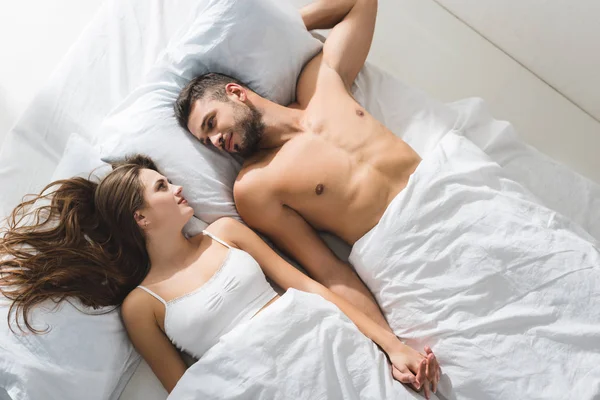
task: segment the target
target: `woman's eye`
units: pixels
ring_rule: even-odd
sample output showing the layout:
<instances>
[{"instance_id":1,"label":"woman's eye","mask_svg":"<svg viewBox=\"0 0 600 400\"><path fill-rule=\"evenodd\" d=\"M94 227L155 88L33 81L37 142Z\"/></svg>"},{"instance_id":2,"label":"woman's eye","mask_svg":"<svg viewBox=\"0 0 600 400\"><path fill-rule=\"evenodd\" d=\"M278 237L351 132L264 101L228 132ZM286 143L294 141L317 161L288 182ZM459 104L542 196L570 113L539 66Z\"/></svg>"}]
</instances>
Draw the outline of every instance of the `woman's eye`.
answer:
<instances>
[{"instance_id":1,"label":"woman's eye","mask_svg":"<svg viewBox=\"0 0 600 400\"><path fill-rule=\"evenodd\" d=\"M212 130L214 126L214 117L211 117L208 122L208 128Z\"/></svg>"}]
</instances>

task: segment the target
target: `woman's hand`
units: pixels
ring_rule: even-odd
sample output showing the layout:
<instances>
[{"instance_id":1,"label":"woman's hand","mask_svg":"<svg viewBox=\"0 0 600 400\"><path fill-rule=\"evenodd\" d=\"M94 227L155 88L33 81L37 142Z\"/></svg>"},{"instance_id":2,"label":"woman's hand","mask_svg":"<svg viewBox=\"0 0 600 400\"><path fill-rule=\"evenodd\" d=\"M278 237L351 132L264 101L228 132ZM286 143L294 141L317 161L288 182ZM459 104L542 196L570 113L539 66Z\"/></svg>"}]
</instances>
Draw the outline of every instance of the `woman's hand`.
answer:
<instances>
[{"instance_id":1,"label":"woman's hand","mask_svg":"<svg viewBox=\"0 0 600 400\"><path fill-rule=\"evenodd\" d=\"M392 364L392 372L395 379L406 384L411 384L415 390L420 390L423 386L425 393L425 397L429 400L430 383L434 393L437 391L437 385L440 379L441 371L436 358L429 346L424 347L425 355L420 353L408 346L398 340L391 350L386 352Z\"/></svg>"}]
</instances>

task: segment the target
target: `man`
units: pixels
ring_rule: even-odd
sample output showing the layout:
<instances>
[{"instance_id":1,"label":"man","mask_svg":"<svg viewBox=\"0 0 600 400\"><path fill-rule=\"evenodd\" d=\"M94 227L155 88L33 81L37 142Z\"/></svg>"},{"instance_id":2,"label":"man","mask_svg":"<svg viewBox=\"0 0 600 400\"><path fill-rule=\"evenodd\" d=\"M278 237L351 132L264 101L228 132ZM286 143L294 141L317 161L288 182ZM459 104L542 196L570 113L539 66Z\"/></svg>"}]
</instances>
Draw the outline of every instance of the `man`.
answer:
<instances>
[{"instance_id":1,"label":"man","mask_svg":"<svg viewBox=\"0 0 600 400\"><path fill-rule=\"evenodd\" d=\"M217 74L208 74L192 80L181 93L175 107L179 123L205 144L244 156L245 162L234 187L235 202L241 216L248 225L267 235L278 246L298 260L311 276L332 290L346 298L383 326L389 327L371 294L350 266L338 259L319 237L316 230L330 231L352 245L377 223L391 201L406 186L408 179L422 159L414 150L375 119L355 101L349 90L367 57L373 36L377 10L377 0L321 0L300 9L307 30L333 28L324 44L323 51L306 64L298 80L296 102L284 107L261 97L233 78Z\"/></svg>"}]
</instances>

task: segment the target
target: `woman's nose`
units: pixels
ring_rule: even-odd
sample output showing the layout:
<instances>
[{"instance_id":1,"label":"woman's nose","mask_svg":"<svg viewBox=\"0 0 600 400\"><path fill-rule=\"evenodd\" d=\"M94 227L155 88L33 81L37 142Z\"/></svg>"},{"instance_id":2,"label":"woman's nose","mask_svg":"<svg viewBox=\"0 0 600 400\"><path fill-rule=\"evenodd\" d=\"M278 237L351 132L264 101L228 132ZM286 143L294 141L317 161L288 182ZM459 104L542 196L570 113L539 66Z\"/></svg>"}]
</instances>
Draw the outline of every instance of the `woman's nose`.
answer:
<instances>
[{"instance_id":1,"label":"woman's nose","mask_svg":"<svg viewBox=\"0 0 600 400\"><path fill-rule=\"evenodd\" d=\"M174 185L175 195L180 195L183 189L183 187L182 186L178 186Z\"/></svg>"}]
</instances>

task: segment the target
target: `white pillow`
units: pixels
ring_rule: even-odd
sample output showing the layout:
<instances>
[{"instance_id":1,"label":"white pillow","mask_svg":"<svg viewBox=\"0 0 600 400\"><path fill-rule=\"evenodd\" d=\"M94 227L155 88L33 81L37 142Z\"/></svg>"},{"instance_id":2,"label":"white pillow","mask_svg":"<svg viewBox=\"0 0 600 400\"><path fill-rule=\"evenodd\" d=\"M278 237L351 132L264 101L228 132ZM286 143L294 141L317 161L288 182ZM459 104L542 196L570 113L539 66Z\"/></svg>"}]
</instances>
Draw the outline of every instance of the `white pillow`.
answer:
<instances>
[{"instance_id":1,"label":"white pillow","mask_svg":"<svg viewBox=\"0 0 600 400\"><path fill-rule=\"evenodd\" d=\"M69 178L77 176L89 179L99 179L103 177L111 171L111 166L101 160L100 149L96 148L84 138L77 133L73 133L69 137L64 153L52 177L52 181ZM184 228L184 233L189 236L193 236L201 232L207 225L194 216ZM163 171L159 167L160 172L163 173Z\"/></svg>"},{"instance_id":2,"label":"white pillow","mask_svg":"<svg viewBox=\"0 0 600 400\"><path fill-rule=\"evenodd\" d=\"M78 301L63 302L55 308L53 301L47 301L41 306L36 307L32 313L33 326L40 329L52 327L48 333L37 335L30 333L22 334L17 327L13 325L16 335L11 332L6 322L9 305L3 297L0 309L0 372L0 387L4 388L12 399L43 400L77 400L84 399L95 400L118 399L123 389L132 375L140 359L129 341L120 319L118 310L102 315L89 315L82 313L79 309L91 313L95 310L86 310Z\"/></svg>"},{"instance_id":3,"label":"white pillow","mask_svg":"<svg viewBox=\"0 0 600 400\"><path fill-rule=\"evenodd\" d=\"M44 330L48 325L51 329L47 334L36 335L29 333L23 334L13 325L16 335L10 331L7 323L8 305L7 299L0 297L0 385L13 399L42 400L117 399L138 365L139 358L128 338L118 310L102 315L88 315L99 311L86 308L74 299L56 306L51 300L35 308L32 314L33 326ZM98 151L79 135L73 134L69 139L63 156L53 176L53 180L79 176L87 178L93 169L100 176L110 170L109 166L101 162Z\"/></svg>"},{"instance_id":4,"label":"white pillow","mask_svg":"<svg viewBox=\"0 0 600 400\"><path fill-rule=\"evenodd\" d=\"M181 89L193 78L207 72L220 72L236 77L258 93L281 104L289 104L295 97L296 80L304 64L320 50L322 44L308 33L297 10L288 1L266 0L206 0L200 2L195 11L196 16L187 34L171 43L141 85L118 106L104 122L97 137L102 149L102 159L109 161L121 159L127 155L138 152L151 156L165 175L184 188L184 195L202 221L211 222L223 216L238 217L232 198L232 186L241 164L233 158L205 147L178 125L174 116L173 105Z\"/></svg>"}]
</instances>

